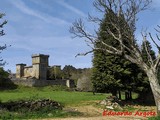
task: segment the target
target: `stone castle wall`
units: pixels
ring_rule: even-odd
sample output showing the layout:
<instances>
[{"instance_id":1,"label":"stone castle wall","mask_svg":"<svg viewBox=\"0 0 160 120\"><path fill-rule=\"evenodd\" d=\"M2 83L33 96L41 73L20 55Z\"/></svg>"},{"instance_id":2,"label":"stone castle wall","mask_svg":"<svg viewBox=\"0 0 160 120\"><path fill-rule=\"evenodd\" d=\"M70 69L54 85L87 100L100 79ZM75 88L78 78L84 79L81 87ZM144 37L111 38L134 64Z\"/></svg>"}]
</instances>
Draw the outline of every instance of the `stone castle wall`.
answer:
<instances>
[{"instance_id":1,"label":"stone castle wall","mask_svg":"<svg viewBox=\"0 0 160 120\"><path fill-rule=\"evenodd\" d=\"M24 76L22 77L26 77L25 78L34 76L34 71L32 67L33 66L28 66L30 67L24 67Z\"/></svg>"},{"instance_id":2,"label":"stone castle wall","mask_svg":"<svg viewBox=\"0 0 160 120\"><path fill-rule=\"evenodd\" d=\"M75 86L74 81L72 80L64 79L60 80L62 79L58 80L43 80L29 79L24 79L26 80L22 79L13 79L12 81L14 84L26 86L35 87L40 87L52 85L61 85L66 86L70 88L76 87Z\"/></svg>"}]
</instances>

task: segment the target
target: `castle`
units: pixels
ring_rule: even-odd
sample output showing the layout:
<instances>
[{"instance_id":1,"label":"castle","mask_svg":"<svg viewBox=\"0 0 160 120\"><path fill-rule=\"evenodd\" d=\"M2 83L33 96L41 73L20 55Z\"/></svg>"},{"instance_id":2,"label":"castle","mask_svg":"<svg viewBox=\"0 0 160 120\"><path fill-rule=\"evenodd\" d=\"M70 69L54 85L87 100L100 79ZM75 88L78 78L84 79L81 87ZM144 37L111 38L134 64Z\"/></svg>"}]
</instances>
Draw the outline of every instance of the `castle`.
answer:
<instances>
[{"instance_id":1,"label":"castle","mask_svg":"<svg viewBox=\"0 0 160 120\"><path fill-rule=\"evenodd\" d=\"M16 64L16 78L35 78L39 80L47 80L47 70L49 66L48 65L48 61L49 55L37 54L33 55L32 56L32 66L26 66L26 64Z\"/></svg>"},{"instance_id":2,"label":"castle","mask_svg":"<svg viewBox=\"0 0 160 120\"><path fill-rule=\"evenodd\" d=\"M47 72L50 68L49 67L49 55L39 54L35 54L31 56L32 58L32 66L25 66L27 65L22 63L20 64L16 64L16 78L11 80L15 83L15 84L29 86L40 86L57 85L63 85L69 87L75 87L74 81L73 80L65 79L48 80L47 79ZM60 66L55 65L56 68L61 69Z\"/></svg>"}]
</instances>

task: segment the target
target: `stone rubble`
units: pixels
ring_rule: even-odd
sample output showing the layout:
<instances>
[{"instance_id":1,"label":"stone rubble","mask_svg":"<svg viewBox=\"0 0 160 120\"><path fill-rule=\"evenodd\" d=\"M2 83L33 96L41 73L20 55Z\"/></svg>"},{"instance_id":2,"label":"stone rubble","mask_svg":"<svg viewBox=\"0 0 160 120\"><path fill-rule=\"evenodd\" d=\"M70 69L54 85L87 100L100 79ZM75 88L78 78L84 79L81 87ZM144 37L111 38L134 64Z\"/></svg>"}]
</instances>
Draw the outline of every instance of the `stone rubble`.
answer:
<instances>
[{"instance_id":1,"label":"stone rubble","mask_svg":"<svg viewBox=\"0 0 160 120\"><path fill-rule=\"evenodd\" d=\"M118 103L119 100L114 96L110 96L105 99L99 102L101 103L98 104L105 106L106 109L114 110L115 109L119 110L123 110L123 109Z\"/></svg>"},{"instance_id":2,"label":"stone rubble","mask_svg":"<svg viewBox=\"0 0 160 120\"><path fill-rule=\"evenodd\" d=\"M39 109L47 108L58 109L62 109L62 107L58 102L48 99L41 99L39 100L30 100L26 101L22 100L18 101L13 101L4 103L0 103L0 108L1 110L4 109L11 111L17 111L17 110L25 108L26 109L30 111L41 110Z\"/></svg>"}]
</instances>

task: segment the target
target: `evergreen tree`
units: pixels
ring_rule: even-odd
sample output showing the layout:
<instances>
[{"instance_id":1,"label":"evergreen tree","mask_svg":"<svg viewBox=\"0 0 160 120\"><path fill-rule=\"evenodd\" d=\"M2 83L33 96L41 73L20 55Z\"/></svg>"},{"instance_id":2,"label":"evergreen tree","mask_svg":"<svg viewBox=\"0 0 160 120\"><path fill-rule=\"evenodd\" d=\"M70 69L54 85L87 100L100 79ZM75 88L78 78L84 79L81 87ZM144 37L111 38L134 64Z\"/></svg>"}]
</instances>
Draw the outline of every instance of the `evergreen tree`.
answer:
<instances>
[{"instance_id":1,"label":"evergreen tree","mask_svg":"<svg viewBox=\"0 0 160 120\"><path fill-rule=\"evenodd\" d=\"M147 92L150 90L148 80L144 74L144 73L136 64L132 63L121 56L119 56L111 54L101 51L96 51L94 52L93 65L93 72L92 79L94 90L100 92L111 92L113 96L117 95L117 91L125 91L125 99L132 99L132 95L131 93L132 91L137 92L141 95L142 92ZM100 27L98 36L100 41L101 40L109 45L111 45L115 47L119 47L119 43L118 42L114 40L113 36L107 34L107 30L106 30L110 24L107 24L107 20L109 19L113 21L117 20L112 11L106 13L102 23ZM130 41L126 38L123 38L124 40L125 45L129 46ZM126 25L127 26L122 16L121 18L122 22L121 21L122 25ZM144 54L144 59L146 59L144 49L142 51ZM154 54L152 50L150 55L154 57ZM151 49L151 45L147 44L148 48ZM130 54L129 51L125 50L126 54ZM128 29L127 31L131 32L129 27L127 27ZM96 45L97 48L99 44L99 42L98 41ZM121 94L119 94L119 98L121 98ZM111 27L109 28L113 28L115 27ZM125 30L124 33L125 35Z\"/></svg>"},{"instance_id":2,"label":"evergreen tree","mask_svg":"<svg viewBox=\"0 0 160 120\"><path fill-rule=\"evenodd\" d=\"M93 74L92 76L93 86L95 90L95 91L102 92L111 92L114 96L117 95L117 91L124 90L130 90L130 92L132 88L131 86L132 80L130 76L131 72L131 68L132 63L126 60L121 56L119 56L111 54L101 51L96 51L94 52L93 65ZM99 30L98 37L99 40L104 42L104 44L106 43L115 47L119 47L119 42L114 40L113 36L110 35L107 30L108 26L112 26L112 25L107 23L108 20L112 20L113 22L117 20L121 20L122 25L126 25L125 21L124 20L122 15L120 19L118 19L112 11L108 11L110 12L106 12L105 16ZM96 47L101 46L103 44L99 45L100 42L97 42ZM127 40L124 37L124 42L129 45ZM115 27L111 27L109 28L113 28ZM124 51L128 52L127 50Z\"/></svg>"}]
</instances>

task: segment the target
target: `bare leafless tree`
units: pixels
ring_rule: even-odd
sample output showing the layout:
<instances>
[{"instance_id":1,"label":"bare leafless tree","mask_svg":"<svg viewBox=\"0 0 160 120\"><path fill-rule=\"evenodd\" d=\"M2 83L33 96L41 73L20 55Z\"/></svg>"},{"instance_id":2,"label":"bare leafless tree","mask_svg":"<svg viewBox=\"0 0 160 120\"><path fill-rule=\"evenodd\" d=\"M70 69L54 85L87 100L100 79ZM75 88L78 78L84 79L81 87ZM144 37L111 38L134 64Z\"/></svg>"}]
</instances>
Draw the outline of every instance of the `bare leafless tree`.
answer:
<instances>
[{"instance_id":1,"label":"bare leafless tree","mask_svg":"<svg viewBox=\"0 0 160 120\"><path fill-rule=\"evenodd\" d=\"M0 21L0 36L6 35L5 34L3 28L4 25L8 23L7 22L5 19L4 21ZM1 46L0 47L0 53L5 49L6 49L7 46L5 45ZM6 61L5 63L1 57L0 58L0 66L1 66L5 65ZM0 19L1 19L6 15L4 13L0 13Z\"/></svg>"},{"instance_id":2,"label":"bare leafless tree","mask_svg":"<svg viewBox=\"0 0 160 120\"><path fill-rule=\"evenodd\" d=\"M98 36L96 31L94 35L89 33L88 32L84 26L84 24L82 20L81 19L74 22L70 29L70 32L75 36L73 37L87 38L86 42L88 46L92 47L91 48L91 51L87 51L86 53L77 54L80 55L87 55L87 54L97 50L102 50L108 53L120 55L122 55L128 60L136 64L147 74L150 84L154 97L157 108L158 113L160 116L160 86L157 77L158 68L160 65L160 46L157 41L160 41L160 36L159 38L158 33L160 33L160 27L159 25L157 30L156 40L152 37L151 33L147 34L142 34L143 41L147 41L150 38L158 49L158 54L154 60L152 58L146 45L145 48L148 56L148 60L147 63L143 60L142 56L142 52L140 48L137 44L134 36L135 28L136 30L135 24L137 20L137 14L142 11L148 8L149 4L153 1L149 0L95 0L94 4L93 4L96 9L105 14L110 10L113 11L117 18L116 22L112 20L113 19L106 21L114 27L114 32L112 28L107 27L107 31L103 31L110 34L114 39L114 40L119 42L120 46L121 47L117 48L108 44L107 44L101 40L98 39ZM103 20L97 17L93 17L89 15L89 19L91 22L98 23L100 24ZM120 22L121 15L123 15L125 20L127 24L122 26ZM125 45L123 39L124 37L128 39L130 42L129 41L129 46ZM102 46L98 47L96 45L97 42L100 42ZM126 54L125 50L129 51L130 54ZM116 33L115 35L115 31L116 29ZM128 28L129 25L129 30Z\"/></svg>"}]
</instances>

